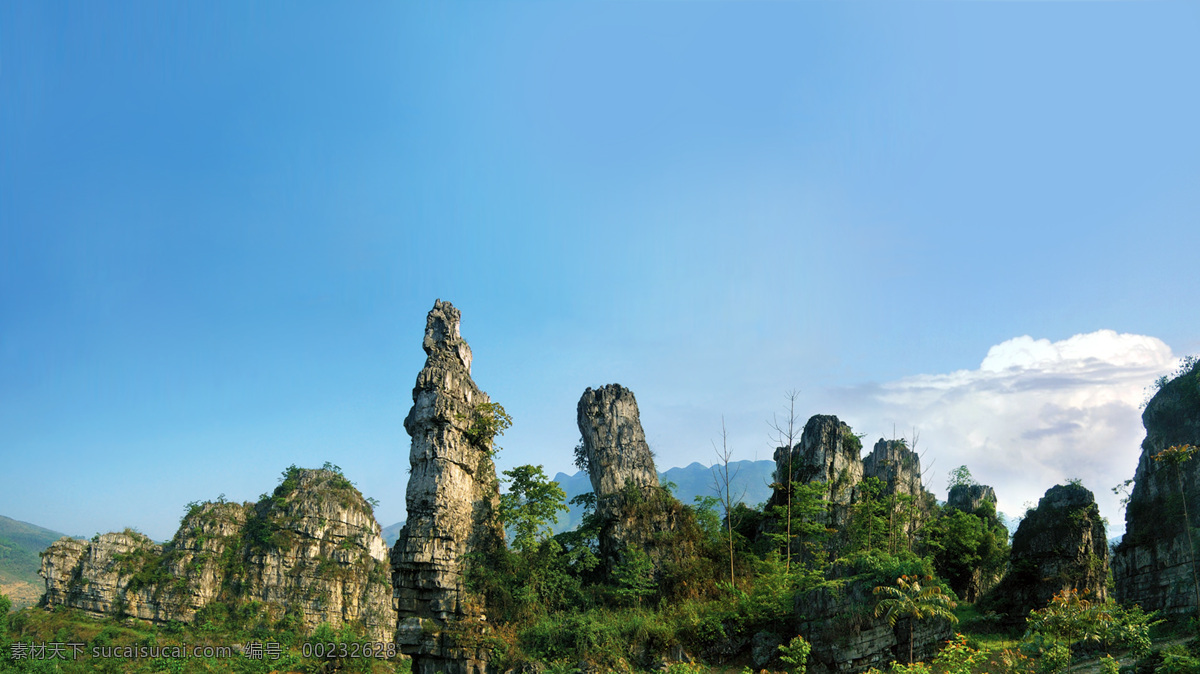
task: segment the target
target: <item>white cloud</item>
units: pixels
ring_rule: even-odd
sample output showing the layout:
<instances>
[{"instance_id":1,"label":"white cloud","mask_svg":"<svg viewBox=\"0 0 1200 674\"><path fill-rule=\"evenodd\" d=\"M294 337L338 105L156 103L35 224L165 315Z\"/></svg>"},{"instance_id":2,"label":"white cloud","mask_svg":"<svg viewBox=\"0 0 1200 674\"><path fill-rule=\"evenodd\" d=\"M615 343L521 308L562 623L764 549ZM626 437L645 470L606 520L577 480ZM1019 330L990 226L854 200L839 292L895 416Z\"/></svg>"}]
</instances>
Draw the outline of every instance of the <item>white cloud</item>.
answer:
<instances>
[{"instance_id":1,"label":"white cloud","mask_svg":"<svg viewBox=\"0 0 1200 674\"><path fill-rule=\"evenodd\" d=\"M936 463L926 475L927 487L945 499L947 471L965 463L977 480L996 488L1000 510L1015 516L1024 513L1024 502L1036 502L1049 487L1075 477L1095 493L1102 512L1111 521L1110 534L1123 532L1123 514L1110 488L1133 476L1144 435L1140 415L1148 384L1174 367L1177 361L1168 345L1153 337L1103 330L1054 342L1022 336L991 347L978 369L909 377L897 381L845 390L840 395L851 419L894 421L899 429L915 426L920 433L919 449L926 449L924 464Z\"/></svg>"}]
</instances>

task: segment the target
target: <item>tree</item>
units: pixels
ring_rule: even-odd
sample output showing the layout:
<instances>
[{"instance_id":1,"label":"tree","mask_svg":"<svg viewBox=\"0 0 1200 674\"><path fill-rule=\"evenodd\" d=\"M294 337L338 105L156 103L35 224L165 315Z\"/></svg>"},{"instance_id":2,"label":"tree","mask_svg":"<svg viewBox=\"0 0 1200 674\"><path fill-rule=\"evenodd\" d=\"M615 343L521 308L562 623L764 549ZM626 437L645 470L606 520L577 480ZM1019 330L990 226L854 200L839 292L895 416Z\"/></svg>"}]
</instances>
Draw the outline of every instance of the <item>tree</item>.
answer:
<instances>
[{"instance_id":1,"label":"tree","mask_svg":"<svg viewBox=\"0 0 1200 674\"><path fill-rule=\"evenodd\" d=\"M951 610L957 605L943 594L940 587L930 584L922 585L922 580L931 581L933 576L905 576L897 577L896 586L878 586L873 589L873 594L885 596L876 604L875 611L876 617L884 616L893 628L900 618L910 618L909 663L913 662L913 646L916 621L931 618L939 618L948 620L952 623L957 623L958 619Z\"/></svg>"},{"instance_id":2,"label":"tree","mask_svg":"<svg viewBox=\"0 0 1200 674\"><path fill-rule=\"evenodd\" d=\"M1195 548L1187 505L1188 497L1182 477L1182 466L1192 458L1199 448L1194 445L1175 445L1156 453L1153 457L1156 462L1167 462L1173 469L1182 500L1184 519L1184 527L1188 537L1189 564L1191 568L1198 616L1200 616L1200 583L1197 579L1197 572L1195 562Z\"/></svg>"},{"instance_id":3,"label":"tree","mask_svg":"<svg viewBox=\"0 0 1200 674\"><path fill-rule=\"evenodd\" d=\"M1056 647L1060 638L1065 640L1065 651L1068 674L1071 670L1070 645L1078 640L1097 641L1105 634L1107 626L1114 621L1109 609L1110 605L1090 601L1080 596L1077 590L1068 588L1056 594L1045 609L1031 611L1027 621L1029 631L1047 635L1055 639Z\"/></svg>"},{"instance_id":4,"label":"tree","mask_svg":"<svg viewBox=\"0 0 1200 674\"><path fill-rule=\"evenodd\" d=\"M653 594L655 585L653 574L654 568L653 562L647 552L637 547L627 547L620 554L620 561L613 567L612 574L617 586L615 593L620 600L640 604L643 598Z\"/></svg>"},{"instance_id":5,"label":"tree","mask_svg":"<svg viewBox=\"0 0 1200 674\"><path fill-rule=\"evenodd\" d=\"M790 669L792 674L805 674L806 670L806 663L811 650L811 644L800 635L796 635L787 645L782 645L778 647L780 654L780 659L791 666Z\"/></svg>"},{"instance_id":6,"label":"tree","mask_svg":"<svg viewBox=\"0 0 1200 674\"><path fill-rule=\"evenodd\" d=\"M513 531L513 546L523 552L531 551L544 540L549 538L552 524L557 523L559 511L568 511L565 501L565 493L557 482L550 481L543 471L543 466L523 465L503 472L505 483L509 485L508 491L500 497L500 518Z\"/></svg>"},{"instance_id":7,"label":"tree","mask_svg":"<svg viewBox=\"0 0 1200 674\"><path fill-rule=\"evenodd\" d=\"M793 510L794 448L798 440L797 436L799 432L795 410L795 402L799 394L799 390L791 390L786 393L788 407L786 419L781 423L777 416L772 419L771 428L775 431L774 444L785 449L787 460L787 475L779 483L786 492L786 504L784 510L786 547L785 554L785 568L790 574L791 560L791 541L795 538L792 530Z\"/></svg>"},{"instance_id":8,"label":"tree","mask_svg":"<svg viewBox=\"0 0 1200 674\"><path fill-rule=\"evenodd\" d=\"M727 430L722 416L722 444L720 449L714 448L719 462L712 467L714 478L714 489L717 494L718 501L724 508L729 559L730 585L734 585L735 580L734 567L734 548L733 519L734 505L744 497L745 489L736 498L733 494L732 482L737 476L738 470L730 471L730 460L732 453L728 446Z\"/></svg>"},{"instance_id":9,"label":"tree","mask_svg":"<svg viewBox=\"0 0 1200 674\"><path fill-rule=\"evenodd\" d=\"M949 477L948 490L958 486L969 487L977 484L966 465L962 465L950 471Z\"/></svg>"},{"instance_id":10,"label":"tree","mask_svg":"<svg viewBox=\"0 0 1200 674\"><path fill-rule=\"evenodd\" d=\"M875 531L882 531L888 528L888 522L883 516L886 504L878 498L884 486L883 481L875 477L866 477L858 485L858 500L852 507L851 532L852 540L856 546L865 551L871 550L874 545L882 545L883 542L874 536Z\"/></svg>"},{"instance_id":11,"label":"tree","mask_svg":"<svg viewBox=\"0 0 1200 674\"><path fill-rule=\"evenodd\" d=\"M503 435L505 430L512 426L512 418L499 403L491 402L477 404L470 415L462 414L455 415L457 419L468 423L464 431L470 440L488 454L493 456L502 449L495 442L495 437Z\"/></svg>"}]
</instances>

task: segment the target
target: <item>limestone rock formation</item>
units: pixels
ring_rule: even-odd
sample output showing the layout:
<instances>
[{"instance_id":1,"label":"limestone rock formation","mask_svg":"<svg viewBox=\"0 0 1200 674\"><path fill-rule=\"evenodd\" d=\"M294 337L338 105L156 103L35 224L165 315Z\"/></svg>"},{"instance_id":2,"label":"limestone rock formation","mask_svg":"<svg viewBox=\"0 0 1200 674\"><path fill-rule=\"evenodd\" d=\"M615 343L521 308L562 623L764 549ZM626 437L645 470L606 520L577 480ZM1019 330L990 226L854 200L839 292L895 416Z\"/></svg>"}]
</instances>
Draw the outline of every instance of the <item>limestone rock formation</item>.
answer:
<instances>
[{"instance_id":1,"label":"limestone rock formation","mask_svg":"<svg viewBox=\"0 0 1200 674\"><path fill-rule=\"evenodd\" d=\"M995 506L997 498L992 487L985 485L964 485L960 484L952 487L948 493L947 507L954 508L969 513L973 513L986 502Z\"/></svg>"},{"instance_id":2,"label":"limestone rock formation","mask_svg":"<svg viewBox=\"0 0 1200 674\"><path fill-rule=\"evenodd\" d=\"M851 514L851 506L856 497L858 484L863 478L864 470L861 454L861 441L853 433L849 426L833 415L813 415L806 424L799 443L792 448L780 447L774 452L776 483L781 486L775 489L768 503L768 508L785 503L787 498L785 485L790 463L792 481L800 483L818 482L824 484L822 498L830 502L826 525L842 532L847 532Z\"/></svg>"},{"instance_id":3,"label":"limestone rock formation","mask_svg":"<svg viewBox=\"0 0 1200 674\"><path fill-rule=\"evenodd\" d=\"M1194 614L1197 609L1192 567L1194 555L1190 555L1184 510L1185 498L1187 515L1194 532L1200 517L1200 460L1194 458L1178 466L1154 460L1154 455L1172 446L1200 445L1200 364L1193 365L1160 388L1147 405L1142 417L1146 432L1126 513L1126 532L1114 556L1113 571L1116 598L1120 601L1137 603L1147 610L1159 610L1166 614ZM1199 544L1200 536L1194 535Z\"/></svg>"},{"instance_id":4,"label":"limestone rock formation","mask_svg":"<svg viewBox=\"0 0 1200 674\"><path fill-rule=\"evenodd\" d=\"M596 513L604 524L600 540L602 554L609 564L615 563L622 551L629 546L644 547L651 533L666 526L666 513L659 509L651 513L650 522L632 517L632 505L656 494L659 483L651 452L646 442L635 397L631 391L617 384L610 384L598 389L586 388L577 406L577 422L582 438L582 449L596 501Z\"/></svg>"},{"instance_id":5,"label":"limestone rock formation","mask_svg":"<svg viewBox=\"0 0 1200 674\"><path fill-rule=\"evenodd\" d=\"M849 581L842 591L821 588L799 595L796 600L797 629L812 645L807 671L816 674L856 674L872 668L885 669L889 662L908 660L910 631L912 627L913 661L926 661L938 652L954 632L949 621L940 619L919 620L913 626L910 618L900 619L893 627L883 618L862 610L863 606L872 607L877 600L872 591L875 581L857 579Z\"/></svg>"},{"instance_id":6,"label":"limestone rock formation","mask_svg":"<svg viewBox=\"0 0 1200 674\"><path fill-rule=\"evenodd\" d=\"M387 573L386 550L369 505L346 478L332 470L306 470L290 468L273 494L256 504L223 502L194 504L171 541L161 547L135 531L103 534L88 542L64 537L50 546L43 558L41 571L46 583L46 605L67 605L97 615L128 615L151 621L193 621L201 611L219 604L235 606L256 600L264 605L264 619L272 624L290 614L305 632L325 621L336 627L346 623L357 624L376 640L391 640L395 621Z\"/></svg>"},{"instance_id":7,"label":"limestone rock formation","mask_svg":"<svg viewBox=\"0 0 1200 674\"><path fill-rule=\"evenodd\" d=\"M616 383L597 389L587 388L577 406L577 421L582 437L589 475L598 504L618 494L628 485L640 489L659 486L656 469L640 420L639 410L633 392Z\"/></svg>"},{"instance_id":8,"label":"limestone rock formation","mask_svg":"<svg viewBox=\"0 0 1200 674\"><path fill-rule=\"evenodd\" d=\"M89 542L65 537L52 544L43 555L41 573L46 583L46 606L63 604L100 616L127 613L146 620L164 619L153 601L153 588L140 587L132 581L143 560L161 558L162 548L147 537L130 529L124 532L103 534Z\"/></svg>"},{"instance_id":9,"label":"limestone rock formation","mask_svg":"<svg viewBox=\"0 0 1200 674\"><path fill-rule=\"evenodd\" d=\"M438 300L428 315L423 344L427 359L413 390L414 405L403 422L412 440L410 455L411 472L407 488L407 520L391 553L394 595L399 616L397 641L402 651L413 656L414 674L468 674L485 671L484 652L462 647L444 628L454 623L477 625L485 618L480 598L471 596L465 587L466 557L472 553L486 554L504 546L504 532L496 516L499 502L498 483L490 454L491 440L480 431L490 400L471 380L472 352L460 333L461 313L449 303Z\"/></svg>"},{"instance_id":10,"label":"limestone rock formation","mask_svg":"<svg viewBox=\"0 0 1200 674\"><path fill-rule=\"evenodd\" d=\"M1104 526L1092 492L1077 483L1051 487L1039 501L1037 508L1029 511L1021 522L1012 540L1010 569L998 586L984 598L984 607L1007 615L1014 621L1023 622L1029 611L1044 608L1055 594L1065 589L1073 589L1092 599L1103 600L1107 597L1108 553Z\"/></svg>"},{"instance_id":11,"label":"limestone rock formation","mask_svg":"<svg viewBox=\"0 0 1200 674\"><path fill-rule=\"evenodd\" d=\"M875 477L884 484L884 493L907 495L919 498L923 492L919 454L908 448L904 441L889 441L881 438L874 446L871 453L863 460L863 477Z\"/></svg>"},{"instance_id":12,"label":"limestone rock formation","mask_svg":"<svg viewBox=\"0 0 1200 674\"><path fill-rule=\"evenodd\" d=\"M894 440L890 441L881 438L876 443L872 451L863 461L863 478L873 477L880 480L883 486L880 496L904 523L903 532L911 537L928 517L936 502L936 498L923 487L920 456L908 447L906 442Z\"/></svg>"}]
</instances>

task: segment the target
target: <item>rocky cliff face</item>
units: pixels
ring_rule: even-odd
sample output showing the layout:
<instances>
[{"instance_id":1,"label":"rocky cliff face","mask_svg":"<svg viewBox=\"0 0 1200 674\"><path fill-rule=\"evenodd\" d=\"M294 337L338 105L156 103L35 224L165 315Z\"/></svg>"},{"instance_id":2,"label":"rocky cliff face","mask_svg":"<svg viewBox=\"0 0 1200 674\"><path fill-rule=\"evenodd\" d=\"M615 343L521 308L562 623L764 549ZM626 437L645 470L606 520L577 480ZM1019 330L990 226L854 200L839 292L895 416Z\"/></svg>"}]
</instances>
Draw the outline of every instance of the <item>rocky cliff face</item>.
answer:
<instances>
[{"instance_id":1,"label":"rocky cliff face","mask_svg":"<svg viewBox=\"0 0 1200 674\"><path fill-rule=\"evenodd\" d=\"M907 495L917 497L923 493L919 455L908 448L906 443L899 441L889 441L881 438L874 446L872 451L863 461L863 477L875 477L884 484L884 493Z\"/></svg>"},{"instance_id":2,"label":"rocky cliff face","mask_svg":"<svg viewBox=\"0 0 1200 674\"><path fill-rule=\"evenodd\" d=\"M1200 445L1200 365L1193 364L1191 368L1165 384L1148 403L1142 417L1146 432L1126 513L1126 532L1114 558L1113 567L1116 598L1122 602L1135 602L1147 610L1160 610L1167 614L1189 614L1197 610L1189 541L1185 525L1184 504L1193 530L1200 521L1200 460L1194 458L1178 466L1154 460L1154 455L1172 446ZM1193 536L1200 544L1200 536Z\"/></svg>"},{"instance_id":3,"label":"rocky cliff face","mask_svg":"<svg viewBox=\"0 0 1200 674\"><path fill-rule=\"evenodd\" d=\"M598 389L587 388L577 406L577 423L582 437L589 475L598 503L618 494L628 485L640 489L659 486L656 469L640 420L639 410L633 392L617 384L611 384Z\"/></svg>"},{"instance_id":4,"label":"rocky cliff face","mask_svg":"<svg viewBox=\"0 0 1200 674\"><path fill-rule=\"evenodd\" d=\"M985 485L960 485L952 486L948 494L947 507L954 508L969 513L973 513L985 503L991 503L994 507L998 500L992 487Z\"/></svg>"},{"instance_id":5,"label":"rocky cliff face","mask_svg":"<svg viewBox=\"0 0 1200 674\"><path fill-rule=\"evenodd\" d=\"M1076 483L1051 487L1039 501L1037 508L1029 511L1021 522L1012 540L1010 569L998 586L985 598L985 607L1005 613L1015 621L1022 622L1030 610L1044 608L1055 594L1065 589L1073 589L1093 599L1104 600L1107 595L1108 552L1104 526L1092 493Z\"/></svg>"},{"instance_id":6,"label":"rocky cliff face","mask_svg":"<svg viewBox=\"0 0 1200 674\"><path fill-rule=\"evenodd\" d=\"M871 593L876 581L855 580L849 582L843 590L835 591L823 588L811 591L797 597L798 632L812 644L808 670L814 674L857 674L873 667L883 669L892 661L906 662L909 654L910 626L912 630L913 661L925 661L935 655L954 632L947 620L922 620L910 625L910 619L901 619L892 627L886 619L864 611L862 607L873 607L878 598Z\"/></svg>"},{"instance_id":7,"label":"rocky cliff face","mask_svg":"<svg viewBox=\"0 0 1200 674\"><path fill-rule=\"evenodd\" d=\"M577 406L577 422L582 438L582 446L588 473L596 500L596 513L604 524L600 540L602 555L610 564L615 563L621 551L630 546L644 547L655 530L661 530L667 526L666 512L659 509L650 513L650 522L632 515L635 503L657 496L659 482L651 453L646 441L633 392L617 384L611 384L598 389L587 388Z\"/></svg>"},{"instance_id":8,"label":"rocky cliff face","mask_svg":"<svg viewBox=\"0 0 1200 674\"><path fill-rule=\"evenodd\" d=\"M785 485L790 463L793 482L802 483L818 482L823 485L822 498L830 502L826 525L845 533L850 521L851 506L857 494L857 487L863 478L864 470L861 455L861 441L853 433L848 425L831 415L815 415L808 420L802 433L800 442L792 448L781 447L775 450L776 482L780 485ZM786 488L776 488L768 504L769 508L786 502Z\"/></svg>"},{"instance_id":9,"label":"rocky cliff face","mask_svg":"<svg viewBox=\"0 0 1200 674\"><path fill-rule=\"evenodd\" d=\"M161 547L133 530L101 535L89 542L65 538L51 545L43 556L41 572L46 582L46 605L67 605L97 615L128 615L147 620L192 622L203 610L261 601L265 609L262 618L272 624L290 615L305 632L325 621L336 627L348 623L358 625L376 640L391 640L395 621L387 573L386 550L369 505L347 479L335 471L293 469L289 469L273 495L255 504L216 503L194 504L171 541Z\"/></svg>"},{"instance_id":10,"label":"rocky cliff face","mask_svg":"<svg viewBox=\"0 0 1200 674\"><path fill-rule=\"evenodd\" d=\"M504 546L504 533L496 516L499 500L498 485L486 430L490 400L471 379L472 352L460 333L460 312L448 302L437 301L428 315L423 345L427 358L413 392L414 405L405 419L405 429L412 438L410 457L411 472L407 488L407 520L391 553L394 594L399 617L397 640L403 652L412 655L415 674L469 674L485 671L484 652L465 647L445 629L452 624L458 629L480 624L485 617L480 598L471 596L465 588L466 557L472 553L487 553Z\"/></svg>"},{"instance_id":11,"label":"rocky cliff face","mask_svg":"<svg viewBox=\"0 0 1200 674\"><path fill-rule=\"evenodd\" d=\"M909 449L904 441L889 441L881 438L876 443L872 451L863 461L863 479L873 477L879 479L883 486L881 496L901 519L904 523L904 533L911 537L927 517L936 499L923 487L919 454Z\"/></svg>"}]
</instances>

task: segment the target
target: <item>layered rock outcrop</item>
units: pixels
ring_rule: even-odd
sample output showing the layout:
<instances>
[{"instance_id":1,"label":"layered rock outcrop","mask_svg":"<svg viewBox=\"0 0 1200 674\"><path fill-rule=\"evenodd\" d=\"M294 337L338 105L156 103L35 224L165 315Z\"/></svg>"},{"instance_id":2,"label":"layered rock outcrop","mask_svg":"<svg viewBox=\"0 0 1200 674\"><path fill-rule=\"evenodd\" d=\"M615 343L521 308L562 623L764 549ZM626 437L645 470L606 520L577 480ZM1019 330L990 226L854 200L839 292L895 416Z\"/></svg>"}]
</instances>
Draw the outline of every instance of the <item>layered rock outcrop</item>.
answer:
<instances>
[{"instance_id":1,"label":"layered rock outcrop","mask_svg":"<svg viewBox=\"0 0 1200 674\"><path fill-rule=\"evenodd\" d=\"M1200 364L1193 363L1191 367L1163 385L1148 403L1142 417L1146 432L1126 513L1126 532L1114 556L1113 571L1116 600L1140 604L1146 610L1159 610L1168 615L1194 614L1197 610L1197 595L1193 573L1193 563L1199 551L1192 551L1186 526L1193 526L1193 539L1200 544L1200 537L1195 528L1200 519L1200 460L1193 458L1178 465L1165 461L1155 461L1154 456L1171 447L1200 445Z\"/></svg>"},{"instance_id":2,"label":"layered rock outcrop","mask_svg":"<svg viewBox=\"0 0 1200 674\"><path fill-rule=\"evenodd\" d=\"M64 537L50 546L43 556L41 572L46 583L45 604L70 606L96 615L126 615L157 622L176 621L191 622L206 609L224 605L234 607L256 600L264 605L262 619L272 625L290 615L295 626L309 632L322 623L358 625L375 640L391 640L395 622L388 579L386 549L368 503L346 478L333 470L305 470L290 467L274 494L255 504L219 502L193 505L171 542L160 546L135 531L103 534L88 542Z\"/></svg>"},{"instance_id":3,"label":"layered rock outcrop","mask_svg":"<svg viewBox=\"0 0 1200 674\"><path fill-rule=\"evenodd\" d=\"M403 424L412 439L410 455L411 472L407 488L407 520L391 553L394 596L399 617L397 641L402 651L412 656L415 674L472 674L486 670L485 652L465 646L447 627L460 631L481 628L485 615L482 598L471 595L466 589L467 555L485 555L504 546L504 533L496 514L499 502L498 484L491 455L496 410L471 378L472 352L460 333L461 312L449 303L438 300L428 315L423 343L427 359L413 390L414 403Z\"/></svg>"},{"instance_id":4,"label":"layered rock outcrop","mask_svg":"<svg viewBox=\"0 0 1200 674\"><path fill-rule=\"evenodd\" d=\"M911 622L911 618L900 619L893 627L882 617L875 617L872 612L864 612L862 608L873 606L877 600L872 591L878 581L857 579L849 581L841 591L822 588L799 595L796 601L797 629L812 645L807 671L816 674L856 674L874 668L883 669L891 662L908 660L911 633L913 661L926 661L938 652L953 632L950 622L943 619L930 619Z\"/></svg>"},{"instance_id":5,"label":"layered rock outcrop","mask_svg":"<svg viewBox=\"0 0 1200 674\"><path fill-rule=\"evenodd\" d=\"M1051 487L1040 500L1037 507L1027 512L1012 539L1010 569L995 589L985 597L984 607L1006 614L1015 622L1023 622L1029 611L1045 607L1056 593L1066 589L1072 589L1089 598L1103 600L1107 597L1108 553L1104 525L1092 492L1080 485L1072 484Z\"/></svg>"},{"instance_id":6,"label":"layered rock outcrop","mask_svg":"<svg viewBox=\"0 0 1200 674\"><path fill-rule=\"evenodd\" d=\"M992 487L978 484L967 485L959 484L950 488L946 506L969 513L974 513L985 503L990 503L994 507L997 502L997 498Z\"/></svg>"}]
</instances>

